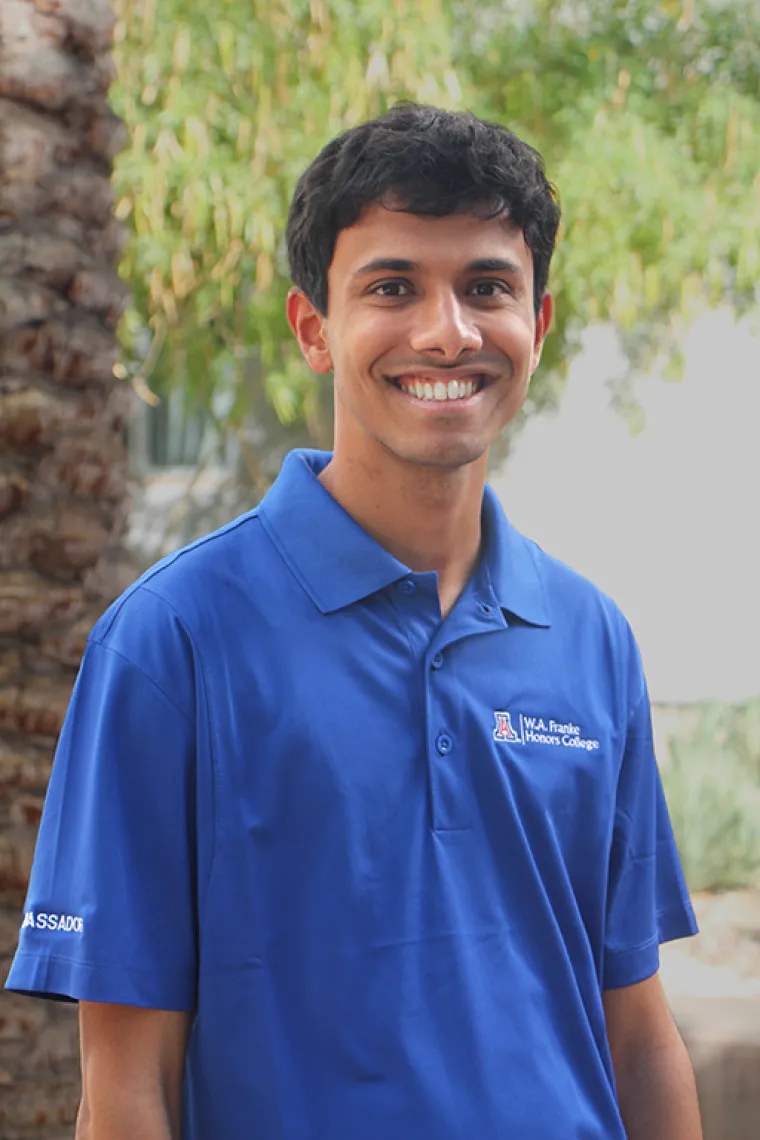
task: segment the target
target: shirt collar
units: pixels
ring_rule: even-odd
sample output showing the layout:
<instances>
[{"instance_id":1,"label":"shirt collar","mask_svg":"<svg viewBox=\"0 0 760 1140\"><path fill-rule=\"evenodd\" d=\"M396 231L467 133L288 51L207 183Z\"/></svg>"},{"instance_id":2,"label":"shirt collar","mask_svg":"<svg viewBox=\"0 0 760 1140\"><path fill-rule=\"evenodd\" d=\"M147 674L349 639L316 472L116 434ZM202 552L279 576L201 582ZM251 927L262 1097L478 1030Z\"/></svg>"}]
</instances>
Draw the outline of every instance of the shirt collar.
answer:
<instances>
[{"instance_id":1,"label":"shirt collar","mask_svg":"<svg viewBox=\"0 0 760 1140\"><path fill-rule=\"evenodd\" d=\"M383 548L354 521L321 485L318 476L331 459L331 453L300 449L287 454L277 480L259 505L259 515L269 536L316 606L324 613L337 611L377 592L409 575L412 571ZM483 568L487 573L495 597L501 609L531 624L547 627L550 623L536 548L509 524L493 488L486 486L483 505Z\"/></svg>"},{"instance_id":2,"label":"shirt collar","mask_svg":"<svg viewBox=\"0 0 760 1140\"><path fill-rule=\"evenodd\" d=\"M331 453L299 449L289 453L274 484L260 504L259 514L270 537L316 606L324 613L333 612L371 595L408 575L410 570L385 550L356 523L319 482L318 476L332 458Z\"/></svg>"},{"instance_id":3,"label":"shirt collar","mask_svg":"<svg viewBox=\"0 0 760 1140\"><path fill-rule=\"evenodd\" d=\"M493 593L502 610L529 624L544 627L551 626L551 618L540 561L542 556L540 549L516 530L508 521L495 491L487 483L484 493L482 516L483 551L482 563L488 575Z\"/></svg>"}]
</instances>

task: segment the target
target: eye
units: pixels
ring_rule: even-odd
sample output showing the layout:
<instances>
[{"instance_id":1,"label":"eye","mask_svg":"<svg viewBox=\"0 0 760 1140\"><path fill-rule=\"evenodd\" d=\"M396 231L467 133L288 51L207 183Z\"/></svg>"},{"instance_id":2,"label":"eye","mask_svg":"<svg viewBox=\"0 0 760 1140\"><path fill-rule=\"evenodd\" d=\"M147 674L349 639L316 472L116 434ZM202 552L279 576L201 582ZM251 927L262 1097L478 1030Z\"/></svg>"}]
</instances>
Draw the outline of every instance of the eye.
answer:
<instances>
[{"instance_id":1,"label":"eye","mask_svg":"<svg viewBox=\"0 0 760 1140\"><path fill-rule=\"evenodd\" d=\"M473 290L476 296L486 299L492 299L499 295L506 295L511 294L512 290L505 282L498 280L485 280L475 283Z\"/></svg>"},{"instance_id":2,"label":"eye","mask_svg":"<svg viewBox=\"0 0 760 1140\"><path fill-rule=\"evenodd\" d=\"M381 297L392 298L402 297L406 295L402 290L408 290L408 284L402 281L390 281L383 282L373 287L369 290L370 294Z\"/></svg>"}]
</instances>

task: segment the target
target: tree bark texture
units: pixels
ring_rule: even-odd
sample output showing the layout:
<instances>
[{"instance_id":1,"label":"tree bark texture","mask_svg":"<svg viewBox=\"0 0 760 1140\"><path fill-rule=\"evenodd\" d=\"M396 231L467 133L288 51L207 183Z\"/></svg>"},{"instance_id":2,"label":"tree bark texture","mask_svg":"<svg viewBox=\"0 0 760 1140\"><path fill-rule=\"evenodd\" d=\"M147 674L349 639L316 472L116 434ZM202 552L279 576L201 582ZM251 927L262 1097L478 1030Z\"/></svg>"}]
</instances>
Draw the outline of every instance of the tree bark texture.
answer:
<instances>
[{"instance_id":1,"label":"tree bark texture","mask_svg":"<svg viewBox=\"0 0 760 1140\"><path fill-rule=\"evenodd\" d=\"M126 135L106 96L113 74L110 46L114 17L106 0L0 0L0 968L3 980L15 947L38 823L56 741L89 629L97 616L132 578L132 567L121 545L126 509L127 458L124 441L129 391L112 373L118 352L116 327L128 294L116 271L123 233L112 212L111 167ZM78 1057L74 1006L3 995L0 999L0 1140L54 1140L72 1136L78 1096Z\"/></svg>"}]
</instances>

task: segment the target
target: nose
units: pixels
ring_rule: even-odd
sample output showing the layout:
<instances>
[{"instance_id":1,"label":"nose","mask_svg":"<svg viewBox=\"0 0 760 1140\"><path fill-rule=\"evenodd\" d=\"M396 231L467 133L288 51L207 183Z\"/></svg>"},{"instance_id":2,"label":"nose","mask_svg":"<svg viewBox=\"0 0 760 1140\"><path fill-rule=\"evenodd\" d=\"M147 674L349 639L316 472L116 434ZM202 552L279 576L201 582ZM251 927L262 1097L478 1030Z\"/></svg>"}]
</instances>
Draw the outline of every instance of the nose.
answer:
<instances>
[{"instance_id":1,"label":"nose","mask_svg":"<svg viewBox=\"0 0 760 1140\"><path fill-rule=\"evenodd\" d=\"M410 347L416 354L436 353L447 361L456 361L464 352L480 350L483 344L483 338L474 320L474 315L463 306L455 293L448 291L438 291L427 298L424 304L415 306L416 321L410 340Z\"/></svg>"}]
</instances>

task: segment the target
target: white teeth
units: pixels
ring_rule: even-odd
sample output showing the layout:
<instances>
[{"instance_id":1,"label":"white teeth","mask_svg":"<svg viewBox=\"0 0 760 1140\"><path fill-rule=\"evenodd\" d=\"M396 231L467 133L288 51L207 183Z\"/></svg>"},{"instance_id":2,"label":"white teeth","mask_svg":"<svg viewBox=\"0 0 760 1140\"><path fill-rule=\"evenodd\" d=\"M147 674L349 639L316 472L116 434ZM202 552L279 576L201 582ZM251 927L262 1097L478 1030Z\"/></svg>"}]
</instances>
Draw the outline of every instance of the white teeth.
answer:
<instances>
[{"instance_id":1,"label":"white teeth","mask_svg":"<svg viewBox=\"0 0 760 1140\"><path fill-rule=\"evenodd\" d=\"M473 393L479 390L478 380L451 380L447 382L439 381L432 382L410 377L409 379L398 381L399 385L406 394L419 400L430 401L434 400L438 402L453 401L470 397Z\"/></svg>"}]
</instances>

